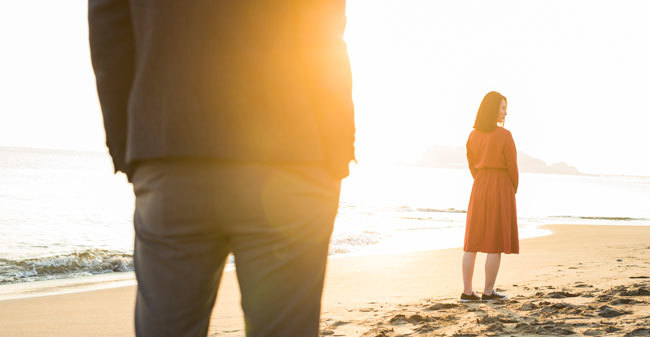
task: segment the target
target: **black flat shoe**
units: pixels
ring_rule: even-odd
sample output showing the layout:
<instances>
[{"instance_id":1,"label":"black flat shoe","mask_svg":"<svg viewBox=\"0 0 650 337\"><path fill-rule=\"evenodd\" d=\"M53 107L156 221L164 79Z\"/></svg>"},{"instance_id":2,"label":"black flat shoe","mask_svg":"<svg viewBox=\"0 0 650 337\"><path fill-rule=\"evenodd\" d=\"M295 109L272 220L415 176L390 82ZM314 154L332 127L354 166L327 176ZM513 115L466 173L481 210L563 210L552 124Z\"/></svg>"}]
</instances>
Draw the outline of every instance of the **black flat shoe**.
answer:
<instances>
[{"instance_id":1,"label":"black flat shoe","mask_svg":"<svg viewBox=\"0 0 650 337\"><path fill-rule=\"evenodd\" d=\"M495 291L493 291L492 294L488 295L482 294L481 299L481 300L485 301L496 300L507 300L508 298L509 297L505 294L502 294Z\"/></svg>"},{"instance_id":2,"label":"black flat shoe","mask_svg":"<svg viewBox=\"0 0 650 337\"><path fill-rule=\"evenodd\" d=\"M463 302L476 302L481 300L481 298L474 292L473 291L471 295L468 295L464 293L461 294L460 301Z\"/></svg>"}]
</instances>

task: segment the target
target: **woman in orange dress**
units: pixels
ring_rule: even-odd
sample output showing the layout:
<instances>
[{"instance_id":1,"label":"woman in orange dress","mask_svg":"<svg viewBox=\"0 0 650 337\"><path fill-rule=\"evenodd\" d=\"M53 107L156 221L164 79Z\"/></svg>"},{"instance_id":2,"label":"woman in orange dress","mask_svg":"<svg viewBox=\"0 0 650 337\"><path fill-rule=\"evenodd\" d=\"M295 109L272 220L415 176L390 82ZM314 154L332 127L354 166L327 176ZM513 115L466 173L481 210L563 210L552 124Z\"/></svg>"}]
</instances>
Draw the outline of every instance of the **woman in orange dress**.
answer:
<instances>
[{"instance_id":1,"label":"woman in orange dress","mask_svg":"<svg viewBox=\"0 0 650 337\"><path fill-rule=\"evenodd\" d=\"M518 174L516 150L511 132L502 127L507 113L507 98L493 90L484 96L478 111L473 129L467 142L467 157L470 170L474 180L467 213L463 260L462 264L463 270L464 290L460 301L507 299L507 295L493 291L499 268L502 253L511 254L519 254L519 248L515 195L518 185ZM485 286L481 298L473 291L472 280L477 251L488 254L485 265Z\"/></svg>"}]
</instances>

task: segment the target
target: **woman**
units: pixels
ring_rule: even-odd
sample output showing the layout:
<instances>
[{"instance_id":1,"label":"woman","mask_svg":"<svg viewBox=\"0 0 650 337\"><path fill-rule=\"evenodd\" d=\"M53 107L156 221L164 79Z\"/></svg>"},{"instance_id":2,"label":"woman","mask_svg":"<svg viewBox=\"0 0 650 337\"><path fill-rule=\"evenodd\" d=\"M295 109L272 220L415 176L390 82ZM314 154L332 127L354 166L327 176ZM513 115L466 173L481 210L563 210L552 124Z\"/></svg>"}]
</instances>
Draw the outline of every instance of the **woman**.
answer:
<instances>
[{"instance_id":1,"label":"woman","mask_svg":"<svg viewBox=\"0 0 650 337\"><path fill-rule=\"evenodd\" d=\"M511 254L518 254L519 250L515 195L518 185L518 173L515 144L511 132L502 127L507 113L507 98L497 92L493 91L485 95L480 105L472 131L467 142L467 157L470 170L474 180L467 213L463 261L463 272L464 290L461 296L461 301L507 299L507 295L496 292L494 288L502 253ZM485 286L481 298L472 289L472 279L477 251L488 254L485 265Z\"/></svg>"}]
</instances>

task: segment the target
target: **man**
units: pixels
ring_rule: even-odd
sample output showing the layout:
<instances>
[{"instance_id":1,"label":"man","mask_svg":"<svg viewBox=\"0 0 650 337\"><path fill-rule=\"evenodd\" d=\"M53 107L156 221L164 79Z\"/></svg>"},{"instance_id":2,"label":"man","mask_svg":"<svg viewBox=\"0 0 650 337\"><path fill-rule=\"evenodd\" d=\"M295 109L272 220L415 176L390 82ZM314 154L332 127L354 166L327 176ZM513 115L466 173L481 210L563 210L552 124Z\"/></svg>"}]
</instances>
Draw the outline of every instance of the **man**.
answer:
<instances>
[{"instance_id":1,"label":"man","mask_svg":"<svg viewBox=\"0 0 650 337\"><path fill-rule=\"evenodd\" d=\"M134 259L138 288L135 318L137 336L205 336L227 254L234 253L248 336L316 336L329 240L338 205L340 180L348 175L348 164L354 157L354 124L349 61L342 37L345 26L345 0L263 0L253 1L207 0L181 1L163 0L89 0L89 28L91 54L104 121L106 140L116 170L127 174L136 194Z\"/></svg>"}]
</instances>

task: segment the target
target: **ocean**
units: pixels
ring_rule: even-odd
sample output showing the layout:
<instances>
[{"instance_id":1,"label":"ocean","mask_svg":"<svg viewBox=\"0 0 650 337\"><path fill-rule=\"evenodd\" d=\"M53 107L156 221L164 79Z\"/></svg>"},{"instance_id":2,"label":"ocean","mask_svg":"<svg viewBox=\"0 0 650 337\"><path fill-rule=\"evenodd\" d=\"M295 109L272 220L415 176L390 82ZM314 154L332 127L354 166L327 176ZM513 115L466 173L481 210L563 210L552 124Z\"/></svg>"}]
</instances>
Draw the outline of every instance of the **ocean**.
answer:
<instances>
[{"instance_id":1,"label":"ocean","mask_svg":"<svg viewBox=\"0 0 650 337\"><path fill-rule=\"evenodd\" d=\"M113 175L110 158L104 153L0 147L0 285L55 279L74 279L86 276L133 270L132 254L133 238L132 217L134 205L133 191L123 175ZM352 165L350 177L343 181L339 210L331 243L330 256L341 256L355 254L383 254L449 248L462 246L466 212L472 180L469 170L429 168L413 166L375 166L361 164ZM538 227L545 224L650 225L650 177L575 175L561 175L522 173L517 198L520 238L548 235L549 231Z\"/></svg>"}]
</instances>

